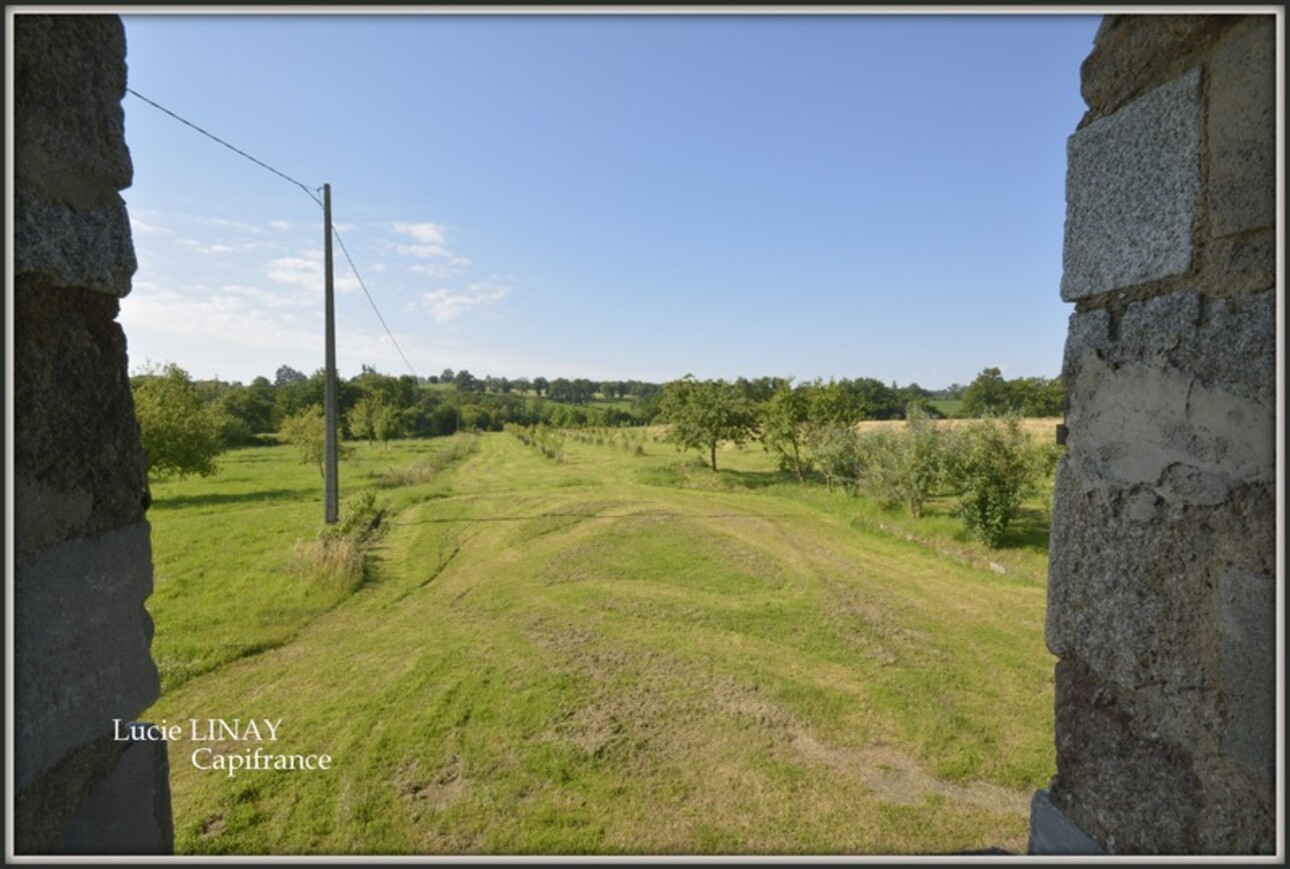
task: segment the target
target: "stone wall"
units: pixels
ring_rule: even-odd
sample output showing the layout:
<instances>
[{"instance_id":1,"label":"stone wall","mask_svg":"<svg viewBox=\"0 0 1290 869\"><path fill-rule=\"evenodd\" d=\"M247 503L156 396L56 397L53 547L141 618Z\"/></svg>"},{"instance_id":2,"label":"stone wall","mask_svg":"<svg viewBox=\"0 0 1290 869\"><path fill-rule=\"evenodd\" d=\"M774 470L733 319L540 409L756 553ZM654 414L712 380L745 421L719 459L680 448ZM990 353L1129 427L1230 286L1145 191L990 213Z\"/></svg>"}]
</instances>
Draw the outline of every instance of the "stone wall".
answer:
<instances>
[{"instance_id":1,"label":"stone wall","mask_svg":"<svg viewBox=\"0 0 1290 869\"><path fill-rule=\"evenodd\" d=\"M125 205L118 191L131 184L132 166L122 130L126 75L124 27L116 16L14 14L14 532L15 848L17 854L167 852L171 839L165 744L114 741L113 719L132 720L158 697L158 675L150 655L152 625L143 604L153 588L145 463L129 387L125 336L116 321L119 299L128 293L136 265Z\"/></svg>"},{"instance_id":2,"label":"stone wall","mask_svg":"<svg viewBox=\"0 0 1290 869\"><path fill-rule=\"evenodd\" d=\"M1059 660L1056 672L1057 777L1034 801L1031 852L1262 854L1275 852L1276 571L1276 18L1271 15L1115 15L1106 17L1081 72L1087 112L1068 144L1067 204L1062 299L1074 303L1062 370L1069 401L1067 450L1059 469L1051 538L1047 643Z\"/></svg>"}]
</instances>

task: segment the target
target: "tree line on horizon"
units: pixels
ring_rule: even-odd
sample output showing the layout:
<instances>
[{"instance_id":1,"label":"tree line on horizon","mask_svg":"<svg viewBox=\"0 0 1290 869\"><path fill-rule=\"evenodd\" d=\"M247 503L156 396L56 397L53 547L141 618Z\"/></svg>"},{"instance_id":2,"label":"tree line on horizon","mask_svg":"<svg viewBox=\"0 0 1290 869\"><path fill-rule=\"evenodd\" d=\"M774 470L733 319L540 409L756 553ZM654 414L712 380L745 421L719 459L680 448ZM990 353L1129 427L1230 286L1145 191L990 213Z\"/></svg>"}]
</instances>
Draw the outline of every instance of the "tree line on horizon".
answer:
<instances>
[{"instance_id":1,"label":"tree line on horizon","mask_svg":"<svg viewBox=\"0 0 1290 869\"><path fill-rule=\"evenodd\" d=\"M985 368L971 384L933 391L914 384L902 387L872 378L816 380L793 385L793 378L765 377L695 382L691 376L664 384L641 381L594 381L583 378L477 378L467 370L447 370L427 378L388 375L364 364L357 376L337 380L338 419L342 439L389 442L393 438L446 436L461 431L501 431L508 424L562 427L645 425L668 421L667 397L689 382L720 385L712 395L732 395L748 407L782 406L785 401L807 401L834 420L904 419L910 406L935 419L945 415L933 402L959 402L957 416L979 416L1015 413L1025 416L1060 416L1063 400L1060 379L1034 378L1003 379L999 368ZM323 370L308 375L287 365L279 366L272 380L261 375L249 383L194 379L181 366L150 366L130 379L150 473L159 476L213 473L217 454L225 449L262 443L266 437L301 440L320 423L325 389ZM787 388L795 399L781 397Z\"/></svg>"}]
</instances>

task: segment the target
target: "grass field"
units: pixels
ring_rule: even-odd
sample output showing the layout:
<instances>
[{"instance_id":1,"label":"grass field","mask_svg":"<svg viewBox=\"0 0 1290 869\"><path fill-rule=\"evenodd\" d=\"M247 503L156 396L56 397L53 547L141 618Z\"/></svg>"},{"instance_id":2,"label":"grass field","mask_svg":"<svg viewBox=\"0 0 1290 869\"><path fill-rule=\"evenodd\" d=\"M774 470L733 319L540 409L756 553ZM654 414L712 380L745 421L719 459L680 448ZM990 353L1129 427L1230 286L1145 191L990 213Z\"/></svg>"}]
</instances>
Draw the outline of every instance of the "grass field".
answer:
<instances>
[{"instance_id":1,"label":"grass field","mask_svg":"<svg viewBox=\"0 0 1290 869\"><path fill-rule=\"evenodd\" d=\"M922 521L786 479L758 447L724 450L718 475L638 429L598 439L566 437L563 461L554 461L505 434L391 444L389 451L359 443L340 473L343 491L373 485L386 512L365 580L357 589L319 587L289 570L292 545L317 533L322 511L319 474L281 446L231 452L219 477L153 484L155 592L149 603L165 691L145 720L280 719L272 753L331 754L328 770L202 770L191 761L198 744L183 738L169 746L178 854L765 854L929 854L998 847L1024 852L1029 794L1052 775L1052 660L1043 643L1046 517L1036 501L1002 550L986 550L965 538L940 499ZM236 754L259 745L225 740L216 751Z\"/></svg>"}]
</instances>

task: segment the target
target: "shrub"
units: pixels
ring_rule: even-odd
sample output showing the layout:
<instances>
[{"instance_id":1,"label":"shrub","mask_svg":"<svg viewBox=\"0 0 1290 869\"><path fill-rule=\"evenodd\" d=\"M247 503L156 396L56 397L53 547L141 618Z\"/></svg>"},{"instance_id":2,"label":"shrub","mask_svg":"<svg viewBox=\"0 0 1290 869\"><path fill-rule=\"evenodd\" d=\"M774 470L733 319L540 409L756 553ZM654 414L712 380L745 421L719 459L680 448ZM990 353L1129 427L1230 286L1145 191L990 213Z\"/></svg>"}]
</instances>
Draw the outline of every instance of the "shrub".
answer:
<instances>
[{"instance_id":1,"label":"shrub","mask_svg":"<svg viewBox=\"0 0 1290 869\"><path fill-rule=\"evenodd\" d=\"M1038 474L1035 452L1021 428L1019 417L1011 416L1000 419L986 419L970 424L955 435L948 468L951 484L960 497L954 513L963 519L968 531L992 548L1000 546L1009 524L1015 517L1023 499L1034 490Z\"/></svg>"}]
</instances>

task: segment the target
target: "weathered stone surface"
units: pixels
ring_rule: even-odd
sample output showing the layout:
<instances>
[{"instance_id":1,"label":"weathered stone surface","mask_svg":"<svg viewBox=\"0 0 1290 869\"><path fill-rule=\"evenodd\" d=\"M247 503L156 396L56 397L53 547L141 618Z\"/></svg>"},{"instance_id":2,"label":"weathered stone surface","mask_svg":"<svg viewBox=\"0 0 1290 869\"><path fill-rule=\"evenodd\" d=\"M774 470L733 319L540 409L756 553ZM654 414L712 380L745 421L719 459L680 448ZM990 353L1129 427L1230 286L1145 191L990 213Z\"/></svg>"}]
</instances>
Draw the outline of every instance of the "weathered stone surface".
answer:
<instances>
[{"instance_id":1,"label":"weathered stone surface","mask_svg":"<svg viewBox=\"0 0 1290 869\"><path fill-rule=\"evenodd\" d=\"M1214 622L1219 578L1229 565L1248 571L1268 570L1275 559L1275 486L1253 485L1231 490L1221 508L1191 505L1146 485L1121 490L1084 485L1066 462L1060 470L1052 526L1046 641L1054 655L1082 659L1106 681L1123 689L1141 691L1143 702L1160 701L1154 713L1159 733L1182 741L1223 727L1218 632Z\"/></svg>"},{"instance_id":2,"label":"weathered stone surface","mask_svg":"<svg viewBox=\"0 0 1290 869\"><path fill-rule=\"evenodd\" d=\"M1219 622L1221 645L1221 667L1227 707L1227 724L1223 739L1224 750L1229 756L1252 771L1270 780L1274 774L1276 738L1275 674L1276 622L1276 577L1228 569L1221 575L1219 590Z\"/></svg>"},{"instance_id":3,"label":"weathered stone surface","mask_svg":"<svg viewBox=\"0 0 1290 869\"><path fill-rule=\"evenodd\" d=\"M125 337L115 321L118 300L95 293L19 284L14 297L14 450L15 494L22 494L14 517L16 553L21 556L77 535L96 535L109 529L141 521L146 507L147 490L146 467L129 387Z\"/></svg>"},{"instance_id":4,"label":"weathered stone surface","mask_svg":"<svg viewBox=\"0 0 1290 869\"><path fill-rule=\"evenodd\" d=\"M1072 315L1064 358L1063 375L1069 398L1067 460L1080 466L1079 478L1101 486L1131 486L1144 483L1160 487L1159 496L1184 494L1193 503L1219 503L1233 486L1272 479L1275 471L1275 299L1272 293L1207 299L1186 290L1133 304L1117 317L1104 310Z\"/></svg>"},{"instance_id":5,"label":"weathered stone surface","mask_svg":"<svg viewBox=\"0 0 1290 869\"><path fill-rule=\"evenodd\" d=\"M143 603L153 588L149 528L146 522L109 532L95 539L78 539L16 560L14 581L15 785L21 789L68 751L99 736L116 718L132 719L155 700L159 691L158 673L149 653L153 625Z\"/></svg>"},{"instance_id":6,"label":"weathered stone surface","mask_svg":"<svg viewBox=\"0 0 1290 869\"><path fill-rule=\"evenodd\" d=\"M1080 829L1052 804L1045 790L1037 790L1031 800L1030 829L1027 853L1032 856L1088 855L1101 855L1105 853L1095 841Z\"/></svg>"},{"instance_id":7,"label":"weathered stone surface","mask_svg":"<svg viewBox=\"0 0 1290 869\"><path fill-rule=\"evenodd\" d=\"M1189 72L1075 133L1068 142L1067 203L1061 293L1063 300L1071 301L1165 277L1188 273L1193 257L1192 229L1196 218L1199 189L1201 112L1199 68Z\"/></svg>"},{"instance_id":8,"label":"weathered stone surface","mask_svg":"<svg viewBox=\"0 0 1290 869\"><path fill-rule=\"evenodd\" d=\"M1240 17L1232 15L1133 14L1106 15L1094 39L1094 49L1081 65L1081 92L1090 109L1081 123L1081 127L1162 84L1173 80L1202 61L1207 50L1238 22Z\"/></svg>"},{"instance_id":9,"label":"weathered stone surface","mask_svg":"<svg viewBox=\"0 0 1290 869\"><path fill-rule=\"evenodd\" d=\"M1211 236L1221 236L1274 225L1276 204L1276 153L1275 114L1276 106L1275 19L1273 15L1253 16L1238 29L1229 32L1217 48L1210 66L1207 131L1211 155L1208 194Z\"/></svg>"},{"instance_id":10,"label":"weathered stone surface","mask_svg":"<svg viewBox=\"0 0 1290 869\"><path fill-rule=\"evenodd\" d=\"M1240 293L1265 290L1275 287L1276 278L1276 233L1271 229L1248 232L1240 235L1211 240L1209 247L1211 267L1219 276L1213 281L1215 289L1223 292Z\"/></svg>"},{"instance_id":11,"label":"weathered stone surface","mask_svg":"<svg viewBox=\"0 0 1290 869\"><path fill-rule=\"evenodd\" d=\"M1138 731L1144 724L1116 704L1114 693L1101 685L1086 670L1065 660L1058 662L1056 672L1057 777L1050 793L1051 802L1069 819L1112 854L1182 854L1196 851L1194 831L1200 806L1199 795L1200 783L1192 771L1190 757L1182 750Z\"/></svg>"},{"instance_id":12,"label":"weathered stone surface","mask_svg":"<svg viewBox=\"0 0 1290 869\"><path fill-rule=\"evenodd\" d=\"M75 748L63 756L49 769L36 776L30 784L16 791L14 802L14 853L25 855L52 854L57 853L65 831L71 820L98 784L111 773L128 743L114 741L110 730L98 738Z\"/></svg>"},{"instance_id":13,"label":"weathered stone surface","mask_svg":"<svg viewBox=\"0 0 1290 869\"><path fill-rule=\"evenodd\" d=\"M1069 398L1067 450L1058 472L1051 533L1047 641L1056 656L1081 660L1108 683L1135 694L1158 736L1181 745L1200 745L1224 727L1216 590L1223 571L1234 568L1260 574L1271 572L1275 561L1275 300L1272 293L1207 299L1194 292L1179 292L1130 304L1124 311L1096 310L1071 317L1063 370Z\"/></svg>"},{"instance_id":14,"label":"weathered stone surface","mask_svg":"<svg viewBox=\"0 0 1290 869\"><path fill-rule=\"evenodd\" d=\"M64 854L137 855L170 855L173 851L173 830L170 807L167 746L166 742L131 742L108 777L103 780L72 819L57 852Z\"/></svg>"},{"instance_id":15,"label":"weathered stone surface","mask_svg":"<svg viewBox=\"0 0 1290 869\"><path fill-rule=\"evenodd\" d=\"M137 265L127 211L122 203L81 212L61 203L41 201L20 192L15 198L14 225L14 266L16 280L66 288L80 288L119 297L127 296Z\"/></svg>"},{"instance_id":16,"label":"weathered stone surface","mask_svg":"<svg viewBox=\"0 0 1290 869\"><path fill-rule=\"evenodd\" d=\"M124 137L124 113L121 103L126 89L125 34L120 17L109 15L23 14L14 15L14 148L16 185L42 191L70 182L119 190L130 186L133 167Z\"/></svg>"}]
</instances>

